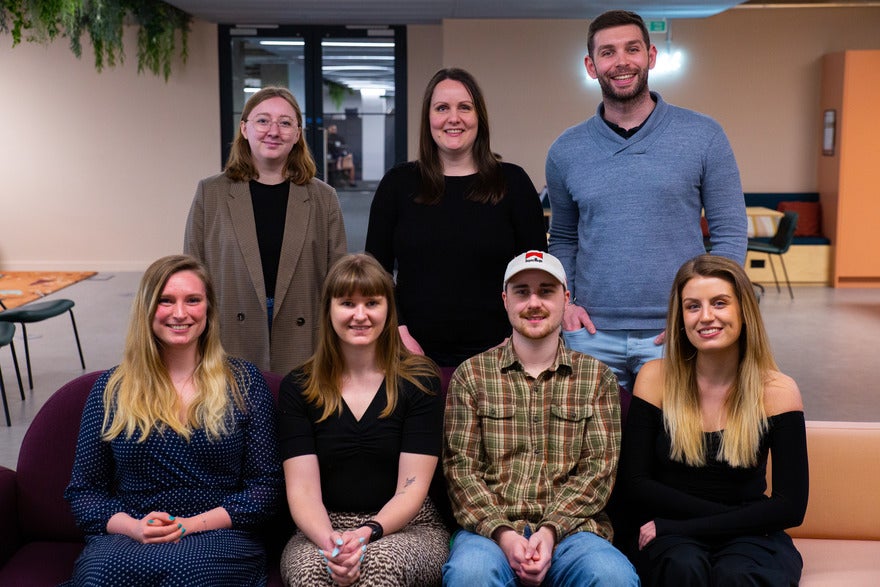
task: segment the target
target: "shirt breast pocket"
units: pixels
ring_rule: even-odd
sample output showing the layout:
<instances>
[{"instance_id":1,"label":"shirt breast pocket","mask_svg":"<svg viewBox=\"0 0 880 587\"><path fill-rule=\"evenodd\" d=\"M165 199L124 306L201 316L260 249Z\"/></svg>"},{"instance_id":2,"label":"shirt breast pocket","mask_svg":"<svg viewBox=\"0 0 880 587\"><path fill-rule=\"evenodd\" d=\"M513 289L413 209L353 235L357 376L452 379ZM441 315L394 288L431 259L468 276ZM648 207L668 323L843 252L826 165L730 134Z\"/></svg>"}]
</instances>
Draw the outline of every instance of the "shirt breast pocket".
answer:
<instances>
[{"instance_id":1,"label":"shirt breast pocket","mask_svg":"<svg viewBox=\"0 0 880 587\"><path fill-rule=\"evenodd\" d=\"M483 447L490 463L500 464L518 451L520 446L526 444L528 440L526 436L528 431L518 429L515 416L515 406L511 403L498 403L478 405L476 412L480 423Z\"/></svg>"},{"instance_id":2,"label":"shirt breast pocket","mask_svg":"<svg viewBox=\"0 0 880 587\"><path fill-rule=\"evenodd\" d=\"M582 453L585 432L592 417L592 405L577 405L551 404L550 409L551 416L549 441L552 458L552 463L558 467L560 473L567 474L577 463Z\"/></svg>"}]
</instances>

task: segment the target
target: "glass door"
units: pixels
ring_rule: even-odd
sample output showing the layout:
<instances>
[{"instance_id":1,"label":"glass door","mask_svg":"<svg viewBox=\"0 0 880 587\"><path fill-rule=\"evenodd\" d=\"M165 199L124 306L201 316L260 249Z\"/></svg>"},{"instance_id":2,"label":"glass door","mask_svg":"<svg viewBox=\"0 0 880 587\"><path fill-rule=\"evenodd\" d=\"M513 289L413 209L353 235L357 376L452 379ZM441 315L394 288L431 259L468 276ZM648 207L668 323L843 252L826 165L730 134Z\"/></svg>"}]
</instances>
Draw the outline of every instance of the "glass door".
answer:
<instances>
[{"instance_id":1,"label":"glass door","mask_svg":"<svg viewBox=\"0 0 880 587\"><path fill-rule=\"evenodd\" d=\"M303 108L305 137L318 165L318 176L340 190L372 189L389 167L406 159L406 108L405 91L398 95L396 87L405 88L405 29L398 27L351 28L347 27L297 27L287 26L255 27L220 25L219 32L222 135L224 164L235 135L243 106L251 94L266 86L277 85L290 88Z\"/></svg>"},{"instance_id":2,"label":"glass door","mask_svg":"<svg viewBox=\"0 0 880 587\"><path fill-rule=\"evenodd\" d=\"M393 37L365 38L332 36L326 35L321 42L322 106L326 146L326 177L339 189L346 186L357 187L360 183L371 184L379 181L389 167L394 164L395 126L395 42Z\"/></svg>"}]
</instances>

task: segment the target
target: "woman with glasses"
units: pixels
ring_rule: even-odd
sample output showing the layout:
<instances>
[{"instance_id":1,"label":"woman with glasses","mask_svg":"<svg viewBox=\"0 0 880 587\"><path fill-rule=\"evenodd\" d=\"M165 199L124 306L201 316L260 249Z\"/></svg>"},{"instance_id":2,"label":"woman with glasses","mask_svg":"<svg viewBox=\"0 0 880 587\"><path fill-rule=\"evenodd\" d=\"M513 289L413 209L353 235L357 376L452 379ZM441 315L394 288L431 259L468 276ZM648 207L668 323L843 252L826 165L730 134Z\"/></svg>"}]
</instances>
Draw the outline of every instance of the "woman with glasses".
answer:
<instances>
[{"instance_id":1,"label":"woman with glasses","mask_svg":"<svg viewBox=\"0 0 880 587\"><path fill-rule=\"evenodd\" d=\"M444 378L464 360L502 342L510 334L510 325L498 291L509 259L527 250L547 248L543 211L533 183L522 167L501 161L491 150L487 108L483 95L474 78L464 70L451 68L438 71L427 85L422 104L418 160L398 165L387 172L379 185L372 204L365 247L390 273L396 269L396 298L403 340L411 351L431 357L444 371Z\"/></svg>"},{"instance_id":2,"label":"woman with glasses","mask_svg":"<svg viewBox=\"0 0 880 587\"><path fill-rule=\"evenodd\" d=\"M343 220L335 190L315 178L316 166L302 134L302 113L294 96L286 88L268 87L256 92L246 103L224 172L200 181L188 217L183 250L205 263L218 290L221 340L229 354L244 358L263 370L285 374L306 360L313 353L318 327L318 308L321 284L331 264L347 251Z\"/></svg>"}]
</instances>

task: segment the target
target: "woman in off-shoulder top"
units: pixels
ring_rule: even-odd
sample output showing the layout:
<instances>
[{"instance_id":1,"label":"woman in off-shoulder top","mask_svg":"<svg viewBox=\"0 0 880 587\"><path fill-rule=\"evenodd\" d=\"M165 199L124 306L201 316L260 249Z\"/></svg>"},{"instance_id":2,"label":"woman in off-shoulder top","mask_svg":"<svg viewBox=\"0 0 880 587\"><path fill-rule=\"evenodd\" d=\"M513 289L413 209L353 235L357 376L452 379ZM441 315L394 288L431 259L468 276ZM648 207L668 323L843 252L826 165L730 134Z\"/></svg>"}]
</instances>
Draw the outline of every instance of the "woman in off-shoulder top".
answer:
<instances>
[{"instance_id":1,"label":"woman in off-shoulder top","mask_svg":"<svg viewBox=\"0 0 880 587\"><path fill-rule=\"evenodd\" d=\"M803 559L784 530L800 524L807 506L808 474L803 406L798 387L791 378L779 372L771 352L752 286L740 265L721 257L704 255L686 262L675 277L669 307L665 358L646 364L639 373L624 433L617 485L632 532L617 539L636 565L644 585L798 585ZM765 495L768 454L773 456L771 495Z\"/></svg>"}]
</instances>

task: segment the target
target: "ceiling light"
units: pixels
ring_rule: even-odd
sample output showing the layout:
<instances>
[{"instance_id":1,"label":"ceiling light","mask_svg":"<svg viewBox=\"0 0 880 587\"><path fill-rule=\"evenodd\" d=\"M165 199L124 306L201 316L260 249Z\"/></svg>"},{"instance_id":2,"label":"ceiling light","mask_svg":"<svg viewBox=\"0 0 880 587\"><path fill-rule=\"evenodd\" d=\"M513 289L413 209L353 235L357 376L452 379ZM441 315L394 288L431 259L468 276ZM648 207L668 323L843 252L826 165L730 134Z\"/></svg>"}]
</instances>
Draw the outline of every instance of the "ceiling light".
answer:
<instances>
[{"instance_id":1,"label":"ceiling light","mask_svg":"<svg viewBox=\"0 0 880 587\"><path fill-rule=\"evenodd\" d=\"M393 67L366 65L339 65L335 66L323 66L322 70L326 72L353 71L369 71L392 72L394 71Z\"/></svg>"},{"instance_id":2,"label":"ceiling light","mask_svg":"<svg viewBox=\"0 0 880 587\"><path fill-rule=\"evenodd\" d=\"M306 41L300 40L264 40L259 42L260 45L273 46L304 46Z\"/></svg>"},{"instance_id":3,"label":"ceiling light","mask_svg":"<svg viewBox=\"0 0 880 587\"><path fill-rule=\"evenodd\" d=\"M366 42L332 41L322 41L322 47L357 47L380 48L391 48L395 47L395 42Z\"/></svg>"}]
</instances>

